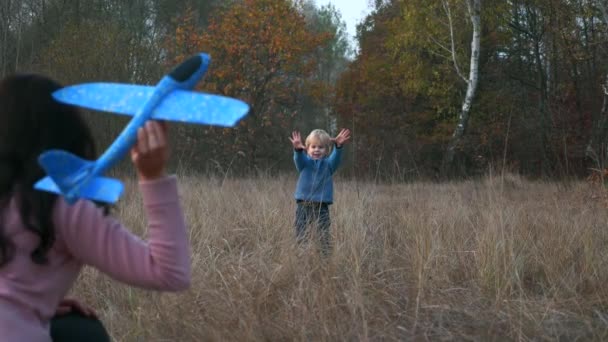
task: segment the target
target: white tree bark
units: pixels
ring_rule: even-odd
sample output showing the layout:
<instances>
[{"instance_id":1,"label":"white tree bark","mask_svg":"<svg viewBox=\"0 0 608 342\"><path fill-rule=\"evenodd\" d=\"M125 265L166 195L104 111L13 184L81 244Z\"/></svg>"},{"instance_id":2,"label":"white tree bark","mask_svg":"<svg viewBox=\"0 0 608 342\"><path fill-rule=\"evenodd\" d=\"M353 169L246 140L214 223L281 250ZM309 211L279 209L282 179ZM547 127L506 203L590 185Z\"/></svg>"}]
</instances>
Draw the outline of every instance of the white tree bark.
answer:
<instances>
[{"instance_id":1,"label":"white tree bark","mask_svg":"<svg viewBox=\"0 0 608 342\"><path fill-rule=\"evenodd\" d=\"M453 161L455 155L455 151L465 132L467 127L472 103L477 90L479 69L480 42L481 38L481 0L466 0L469 16L472 24L473 30L471 45L470 65L468 79L465 80L467 85L466 93L459 116L458 123L453 133L444 158L443 167L444 174L449 170ZM448 14L452 43L452 55L456 70L460 75L460 71L456 61L456 53L453 41L453 30L449 6L445 0L444 5Z\"/></svg>"}]
</instances>

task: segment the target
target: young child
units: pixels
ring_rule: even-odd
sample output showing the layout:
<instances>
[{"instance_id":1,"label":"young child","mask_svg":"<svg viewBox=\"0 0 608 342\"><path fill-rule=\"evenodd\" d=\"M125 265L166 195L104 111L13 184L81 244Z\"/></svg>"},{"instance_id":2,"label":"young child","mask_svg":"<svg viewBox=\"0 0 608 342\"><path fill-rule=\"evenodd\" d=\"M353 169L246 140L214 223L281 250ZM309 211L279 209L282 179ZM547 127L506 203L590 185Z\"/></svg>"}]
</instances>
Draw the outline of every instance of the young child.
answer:
<instances>
[{"instance_id":1,"label":"young child","mask_svg":"<svg viewBox=\"0 0 608 342\"><path fill-rule=\"evenodd\" d=\"M89 160L97 158L92 135L76 108L54 101L51 94L61 86L54 81L40 75L12 75L0 81L0 329L2 341L51 341L49 322L85 264L92 266L117 280L133 286L164 291L179 291L189 288L191 276L189 246L184 218L179 200L176 177L165 175L165 168L169 155L165 125L151 120L139 130L137 142L131 152L131 158L137 172L148 224L148 242L133 234L114 218L104 215L103 210L90 201L80 200L70 206L58 195L33 190L34 183L45 175L37 162L38 155L49 149L62 149Z\"/></svg>"},{"instance_id":2,"label":"young child","mask_svg":"<svg viewBox=\"0 0 608 342\"><path fill-rule=\"evenodd\" d=\"M302 143L300 133L296 131L292 132L291 142L294 149L294 162L299 175L295 193L295 198L297 203L295 224L297 241L301 242L306 240L308 224L315 224L320 238L322 251L325 255L330 252L331 246L329 205L333 204L333 183L332 176L340 165L343 145L350 139L350 131L343 128L335 138L331 138L324 130L316 129L311 132L306 139L305 144ZM336 147L330 153L332 141Z\"/></svg>"}]
</instances>

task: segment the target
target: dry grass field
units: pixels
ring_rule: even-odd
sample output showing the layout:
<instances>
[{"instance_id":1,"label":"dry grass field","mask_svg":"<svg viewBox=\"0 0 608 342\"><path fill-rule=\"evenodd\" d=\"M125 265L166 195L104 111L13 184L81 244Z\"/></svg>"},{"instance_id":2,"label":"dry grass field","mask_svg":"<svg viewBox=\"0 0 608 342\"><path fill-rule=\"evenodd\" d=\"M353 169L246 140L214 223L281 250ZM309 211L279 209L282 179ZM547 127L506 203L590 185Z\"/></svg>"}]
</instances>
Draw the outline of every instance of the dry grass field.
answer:
<instances>
[{"instance_id":1,"label":"dry grass field","mask_svg":"<svg viewBox=\"0 0 608 342\"><path fill-rule=\"evenodd\" d=\"M337 179L335 205L331 208L334 248L331 257L321 257L314 246L295 246L293 223L296 204L292 198L296 177L236 179L179 177L184 208L188 219L192 249L193 283L188 293L164 294L129 288L87 268L72 293L95 307L116 341L313 341L474 340L478 341L533 340L608 340L608 211L603 190L586 182L570 183L531 182L514 175L486 177L473 181L438 184L426 183L379 185ZM131 185L115 212L132 230L145 235L145 222L138 194Z\"/></svg>"}]
</instances>

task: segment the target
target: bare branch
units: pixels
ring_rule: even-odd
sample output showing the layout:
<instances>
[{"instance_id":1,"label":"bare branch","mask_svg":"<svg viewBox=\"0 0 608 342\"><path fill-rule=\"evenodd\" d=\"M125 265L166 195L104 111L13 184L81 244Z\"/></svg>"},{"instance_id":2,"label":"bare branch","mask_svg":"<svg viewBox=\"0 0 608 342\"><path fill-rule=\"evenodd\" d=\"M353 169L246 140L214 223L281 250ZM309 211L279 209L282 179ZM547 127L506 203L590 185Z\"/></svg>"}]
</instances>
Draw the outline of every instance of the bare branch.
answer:
<instances>
[{"instance_id":1,"label":"bare branch","mask_svg":"<svg viewBox=\"0 0 608 342\"><path fill-rule=\"evenodd\" d=\"M441 54L440 52L432 50L429 50L429 53L433 55L437 56L441 58L448 59L450 59L450 56L448 55Z\"/></svg>"},{"instance_id":2,"label":"bare branch","mask_svg":"<svg viewBox=\"0 0 608 342\"><path fill-rule=\"evenodd\" d=\"M450 6L448 0L442 0L442 4L447 16L449 24L450 35L451 51L452 59L456 72L461 79L468 83L468 79L464 76L460 70L457 60L454 37L454 31L452 19ZM467 5L470 6L468 2L467 0Z\"/></svg>"},{"instance_id":3,"label":"bare branch","mask_svg":"<svg viewBox=\"0 0 608 342\"><path fill-rule=\"evenodd\" d=\"M439 47L444 50L450 54L450 56L446 58L450 59L452 54L452 50L443 44L431 34L427 34L427 37L434 43Z\"/></svg>"}]
</instances>

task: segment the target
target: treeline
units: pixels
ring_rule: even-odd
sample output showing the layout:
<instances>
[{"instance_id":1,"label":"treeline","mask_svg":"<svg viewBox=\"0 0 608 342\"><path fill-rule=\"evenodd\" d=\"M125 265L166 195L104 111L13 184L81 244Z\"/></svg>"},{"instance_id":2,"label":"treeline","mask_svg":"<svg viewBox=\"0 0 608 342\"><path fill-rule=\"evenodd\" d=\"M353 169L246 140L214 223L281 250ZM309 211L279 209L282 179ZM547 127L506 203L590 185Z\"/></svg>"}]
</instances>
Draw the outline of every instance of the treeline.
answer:
<instances>
[{"instance_id":1,"label":"treeline","mask_svg":"<svg viewBox=\"0 0 608 342\"><path fill-rule=\"evenodd\" d=\"M403 179L449 175L473 175L494 167L537 176L587 175L591 168L603 169L606 155L606 119L605 90L607 73L605 0L439 0L375 1L371 12L358 27L358 51L352 52L339 12L332 6L317 7L313 1L267 0L3 0L0 4L0 77L16 71L43 72L67 84L91 81L107 81L152 84L188 55L202 51L212 55L212 66L198 89L240 98L251 104L251 114L236 127L230 129L174 124L172 131L175 161L188 170L237 174L292 170L291 149L287 137L294 128L306 133L313 128L323 128L334 134L340 126L353 130L353 144L349 147L344 173L373 177L396 177ZM103 149L121 130L127 119L90 112L89 117ZM478 76L469 109L463 110L472 71ZM480 28L479 56L473 54L474 27ZM473 26L473 11L477 2L480 25ZM454 158L445 160L448 146L454 146ZM458 124L462 127L462 137L454 138Z\"/></svg>"},{"instance_id":2,"label":"treeline","mask_svg":"<svg viewBox=\"0 0 608 342\"><path fill-rule=\"evenodd\" d=\"M360 143L357 150L358 165L369 173L378 170L403 175L440 175L446 150L459 123L467 88L473 33L471 10L476 1L480 3L480 50L478 64L478 84L463 137L456 146L456 156L450 170L459 174L472 174L485 171L490 167L539 176L587 175L592 168L604 169L606 154L606 82L608 61L606 51L606 0L565 0L409 0L405 1L376 1L376 9L359 27L360 53L339 81L336 111L345 122L350 122Z\"/></svg>"}]
</instances>

